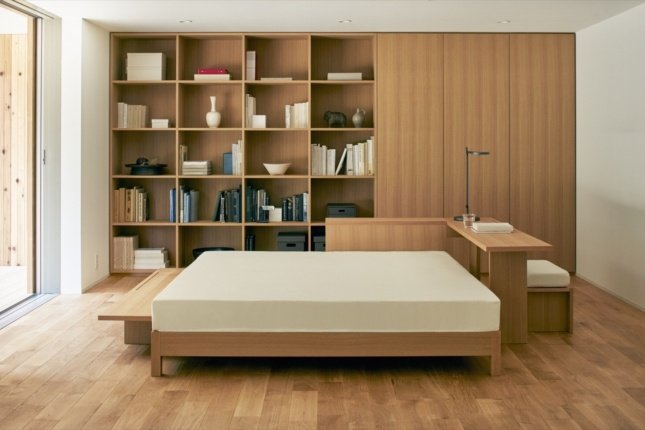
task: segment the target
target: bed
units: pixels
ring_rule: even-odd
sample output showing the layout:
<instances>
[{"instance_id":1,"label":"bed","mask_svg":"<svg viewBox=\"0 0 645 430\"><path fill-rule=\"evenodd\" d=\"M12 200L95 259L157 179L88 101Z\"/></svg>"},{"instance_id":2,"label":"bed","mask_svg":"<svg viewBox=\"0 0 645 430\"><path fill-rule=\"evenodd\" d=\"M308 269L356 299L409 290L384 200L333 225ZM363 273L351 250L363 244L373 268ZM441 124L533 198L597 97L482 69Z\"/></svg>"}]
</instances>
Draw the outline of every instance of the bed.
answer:
<instances>
[{"instance_id":1,"label":"bed","mask_svg":"<svg viewBox=\"0 0 645 430\"><path fill-rule=\"evenodd\" d=\"M490 373L494 375L500 372L500 301L494 294L444 251L372 252L206 252L171 282L152 302L151 371L153 376L161 376L163 356L486 356L490 358Z\"/></svg>"}]
</instances>

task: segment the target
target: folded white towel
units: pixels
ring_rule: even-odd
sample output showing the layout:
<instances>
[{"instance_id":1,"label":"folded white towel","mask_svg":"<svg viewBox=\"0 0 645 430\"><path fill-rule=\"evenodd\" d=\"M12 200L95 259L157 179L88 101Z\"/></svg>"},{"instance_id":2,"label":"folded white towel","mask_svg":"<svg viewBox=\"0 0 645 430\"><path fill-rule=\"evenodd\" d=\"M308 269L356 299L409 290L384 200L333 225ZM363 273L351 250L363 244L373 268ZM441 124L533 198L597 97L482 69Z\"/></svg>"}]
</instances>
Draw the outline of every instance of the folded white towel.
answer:
<instances>
[{"instance_id":1,"label":"folded white towel","mask_svg":"<svg viewBox=\"0 0 645 430\"><path fill-rule=\"evenodd\" d=\"M508 223L500 222L475 222L472 227L473 231L481 233L511 233L514 229L512 225Z\"/></svg>"}]
</instances>

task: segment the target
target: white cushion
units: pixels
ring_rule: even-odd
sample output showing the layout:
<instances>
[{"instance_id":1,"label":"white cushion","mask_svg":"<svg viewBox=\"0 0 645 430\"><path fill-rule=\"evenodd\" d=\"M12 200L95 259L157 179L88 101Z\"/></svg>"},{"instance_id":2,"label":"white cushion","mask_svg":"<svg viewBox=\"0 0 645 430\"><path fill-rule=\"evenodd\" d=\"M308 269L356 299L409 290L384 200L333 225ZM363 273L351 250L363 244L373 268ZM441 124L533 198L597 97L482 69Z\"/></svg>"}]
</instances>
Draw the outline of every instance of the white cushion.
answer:
<instances>
[{"instance_id":1,"label":"white cushion","mask_svg":"<svg viewBox=\"0 0 645 430\"><path fill-rule=\"evenodd\" d=\"M570 276L568 272L551 262L546 260L527 260L527 287L565 287L569 285L570 281Z\"/></svg>"}]
</instances>

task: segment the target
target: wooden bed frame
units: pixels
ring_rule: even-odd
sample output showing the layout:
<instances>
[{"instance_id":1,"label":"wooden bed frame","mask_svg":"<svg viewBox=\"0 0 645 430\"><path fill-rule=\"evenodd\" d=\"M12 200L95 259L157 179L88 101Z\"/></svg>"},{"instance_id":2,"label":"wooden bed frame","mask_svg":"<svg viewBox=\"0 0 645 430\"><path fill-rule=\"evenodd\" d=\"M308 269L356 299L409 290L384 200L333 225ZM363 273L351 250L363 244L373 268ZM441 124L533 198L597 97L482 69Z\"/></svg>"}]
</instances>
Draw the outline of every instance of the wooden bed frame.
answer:
<instances>
[{"instance_id":1,"label":"wooden bed frame","mask_svg":"<svg viewBox=\"0 0 645 430\"><path fill-rule=\"evenodd\" d=\"M162 376L162 360L164 356L263 356L331 357L416 356L485 356L490 358L490 375L499 375L501 368L501 340L500 331L480 332L360 333L317 332L313 333L291 332L274 333L232 332L169 332L152 330L151 335L151 376ZM351 250L445 250L446 220L442 218L425 218L421 219L356 219L352 220L328 219L326 226L326 249L330 251Z\"/></svg>"}]
</instances>

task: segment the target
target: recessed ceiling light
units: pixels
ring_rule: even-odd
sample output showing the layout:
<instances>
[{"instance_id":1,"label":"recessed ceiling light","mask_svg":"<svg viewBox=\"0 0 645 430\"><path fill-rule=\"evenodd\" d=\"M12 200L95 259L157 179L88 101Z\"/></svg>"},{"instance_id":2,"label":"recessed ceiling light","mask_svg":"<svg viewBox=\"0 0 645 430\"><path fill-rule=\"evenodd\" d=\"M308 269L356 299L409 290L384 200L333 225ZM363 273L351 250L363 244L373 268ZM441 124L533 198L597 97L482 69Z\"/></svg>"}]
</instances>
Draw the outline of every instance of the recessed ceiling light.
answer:
<instances>
[{"instance_id":1,"label":"recessed ceiling light","mask_svg":"<svg viewBox=\"0 0 645 430\"><path fill-rule=\"evenodd\" d=\"M179 20L179 23L182 24L188 24L193 22L192 20L186 19L184 20Z\"/></svg>"},{"instance_id":2,"label":"recessed ceiling light","mask_svg":"<svg viewBox=\"0 0 645 430\"><path fill-rule=\"evenodd\" d=\"M501 20L496 22L499 24L508 24L512 22L509 20Z\"/></svg>"},{"instance_id":3,"label":"recessed ceiling light","mask_svg":"<svg viewBox=\"0 0 645 430\"><path fill-rule=\"evenodd\" d=\"M347 24L352 23L352 20L350 19L344 19L337 21L342 24Z\"/></svg>"}]
</instances>

